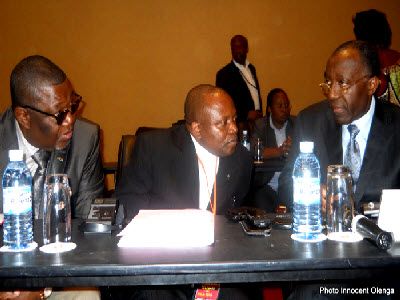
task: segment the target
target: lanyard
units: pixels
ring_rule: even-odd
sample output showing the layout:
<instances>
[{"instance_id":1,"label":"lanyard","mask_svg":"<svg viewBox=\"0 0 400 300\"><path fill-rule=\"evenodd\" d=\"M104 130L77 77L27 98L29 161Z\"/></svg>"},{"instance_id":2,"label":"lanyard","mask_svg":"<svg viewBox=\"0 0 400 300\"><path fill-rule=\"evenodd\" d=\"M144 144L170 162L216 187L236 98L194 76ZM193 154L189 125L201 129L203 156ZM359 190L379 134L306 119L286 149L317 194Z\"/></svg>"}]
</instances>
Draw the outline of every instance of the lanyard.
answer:
<instances>
[{"instance_id":1,"label":"lanyard","mask_svg":"<svg viewBox=\"0 0 400 300\"><path fill-rule=\"evenodd\" d=\"M216 214L216 192L217 194L216 185L216 177L218 161L218 157L216 157L215 171L214 190L214 201L212 204L211 195L209 189L208 179L206 171L203 163L199 156L197 155L198 160L203 170L206 177L207 189L208 195L209 193L210 202L210 206L212 211L215 216Z\"/></svg>"}]
</instances>

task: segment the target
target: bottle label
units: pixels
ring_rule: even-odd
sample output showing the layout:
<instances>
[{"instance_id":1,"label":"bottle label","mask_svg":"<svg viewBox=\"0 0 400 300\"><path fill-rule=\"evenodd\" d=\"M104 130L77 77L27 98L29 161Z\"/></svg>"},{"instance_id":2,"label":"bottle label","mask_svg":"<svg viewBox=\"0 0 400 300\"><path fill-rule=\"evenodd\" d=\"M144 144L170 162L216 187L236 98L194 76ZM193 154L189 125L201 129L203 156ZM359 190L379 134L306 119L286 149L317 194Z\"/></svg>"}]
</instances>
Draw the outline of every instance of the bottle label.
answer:
<instances>
[{"instance_id":1,"label":"bottle label","mask_svg":"<svg viewBox=\"0 0 400 300\"><path fill-rule=\"evenodd\" d=\"M21 187L15 187L3 188L3 214L20 214L27 213L32 210L32 206L31 187L29 186L25 186Z\"/></svg>"},{"instance_id":2,"label":"bottle label","mask_svg":"<svg viewBox=\"0 0 400 300\"><path fill-rule=\"evenodd\" d=\"M294 187L293 200L295 204L311 205L312 204L320 204L320 182L319 178L294 178Z\"/></svg>"}]
</instances>

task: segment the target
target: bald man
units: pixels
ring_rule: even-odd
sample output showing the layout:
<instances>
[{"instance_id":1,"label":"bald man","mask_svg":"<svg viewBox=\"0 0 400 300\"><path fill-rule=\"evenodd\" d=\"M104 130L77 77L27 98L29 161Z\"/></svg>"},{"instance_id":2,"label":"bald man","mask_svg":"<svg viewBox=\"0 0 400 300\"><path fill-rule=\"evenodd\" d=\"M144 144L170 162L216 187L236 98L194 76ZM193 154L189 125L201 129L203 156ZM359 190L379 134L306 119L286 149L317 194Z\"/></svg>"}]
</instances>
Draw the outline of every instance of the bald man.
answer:
<instances>
[{"instance_id":1,"label":"bald man","mask_svg":"<svg viewBox=\"0 0 400 300\"><path fill-rule=\"evenodd\" d=\"M257 119L262 117L262 107L260 90L255 67L247 61L248 45L248 41L243 35L235 35L231 40L231 45L232 61L217 72L216 79L216 86L220 87L229 93L233 100L237 111L238 121L254 121Z\"/></svg>"},{"instance_id":2,"label":"bald man","mask_svg":"<svg viewBox=\"0 0 400 300\"><path fill-rule=\"evenodd\" d=\"M249 152L238 142L236 122L236 109L230 96L222 89L209 85L199 85L191 90L187 96L185 103L185 116L186 124L173 126L172 128L151 131L140 134L137 138L133 151L131 163L127 166L116 190L117 197L126 210L128 220L133 218L140 209L175 209L196 208L213 210L218 214L224 214L229 208L239 206L247 194L250 182L253 163ZM215 190L216 207L213 206Z\"/></svg>"}]
</instances>

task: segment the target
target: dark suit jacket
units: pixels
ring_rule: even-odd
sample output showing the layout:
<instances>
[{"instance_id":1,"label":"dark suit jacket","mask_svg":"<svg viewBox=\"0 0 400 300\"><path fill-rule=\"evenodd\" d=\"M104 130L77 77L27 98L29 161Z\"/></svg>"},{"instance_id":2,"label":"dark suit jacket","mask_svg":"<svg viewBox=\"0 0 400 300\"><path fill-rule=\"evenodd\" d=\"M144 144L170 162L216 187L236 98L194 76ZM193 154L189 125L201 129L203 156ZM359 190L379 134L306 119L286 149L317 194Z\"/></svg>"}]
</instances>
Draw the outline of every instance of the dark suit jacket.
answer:
<instances>
[{"instance_id":1,"label":"dark suit jacket","mask_svg":"<svg viewBox=\"0 0 400 300\"><path fill-rule=\"evenodd\" d=\"M185 125L178 125L171 128L146 132L138 136L132 153L132 159L125 169L116 190L117 197L126 210L128 219L133 218L140 209L172 209L199 208L199 171L196 153L190 134ZM240 205L248 191L251 178L253 163L249 153L242 145L238 144L234 153L230 156L220 158L217 176L217 214L223 214L231 207Z\"/></svg>"},{"instance_id":2,"label":"dark suit jacket","mask_svg":"<svg viewBox=\"0 0 400 300\"><path fill-rule=\"evenodd\" d=\"M391 104L376 101L376 105L358 182L354 202L356 210L360 210L363 203L374 202L379 202L382 189L400 188L400 109ZM314 152L319 161L321 169L321 183L326 184L327 176L327 166L334 164L343 164L342 135L341 125L337 125L327 99L311 106L300 112L296 119L295 133L291 152L288 157L288 161L281 175L279 182L279 195L281 199L285 199L285 205L292 208L292 174L294 162L299 153L299 141L314 141Z\"/></svg>"},{"instance_id":3,"label":"dark suit jacket","mask_svg":"<svg viewBox=\"0 0 400 300\"><path fill-rule=\"evenodd\" d=\"M232 60L231 62L224 67L220 70L218 72L216 76L216 86L222 88L230 95L234 102L237 111L238 121L243 121L247 120L247 115L250 110L255 110L254 102L251 96L251 94L244 79L236 66ZM255 80L256 85L259 94L260 110L262 113L262 105L259 85L257 77L255 67L249 63L249 68L251 71Z\"/></svg>"},{"instance_id":4,"label":"dark suit jacket","mask_svg":"<svg viewBox=\"0 0 400 300\"><path fill-rule=\"evenodd\" d=\"M100 153L99 132L99 126L84 119L77 118L74 127L73 135L69 145L63 172L67 174L70 182L72 192L71 201L72 218L86 218L89 212L90 206L92 199L99 197L103 197L104 189L104 177L103 173ZM11 149L18 149L18 141L15 129L15 118L12 111L9 107L0 117L0 135L1 139L0 146L0 174L3 174L8 162L8 151ZM0 196L0 207L2 212L3 204L2 187L0 187L1 191ZM51 159L56 159L53 154ZM49 165L54 164L50 160Z\"/></svg>"},{"instance_id":5,"label":"dark suit jacket","mask_svg":"<svg viewBox=\"0 0 400 300\"><path fill-rule=\"evenodd\" d=\"M251 149L254 156L254 147L256 143L258 138L262 141L264 148L275 148L277 147L275 134L274 130L270 127L269 115L259 119L254 122L254 124L251 139ZM294 127L295 117L291 115L287 122L286 129L286 138L289 136L293 137L294 131ZM274 174L274 172L270 173L264 173L263 176L261 185L264 186L270 181Z\"/></svg>"}]
</instances>

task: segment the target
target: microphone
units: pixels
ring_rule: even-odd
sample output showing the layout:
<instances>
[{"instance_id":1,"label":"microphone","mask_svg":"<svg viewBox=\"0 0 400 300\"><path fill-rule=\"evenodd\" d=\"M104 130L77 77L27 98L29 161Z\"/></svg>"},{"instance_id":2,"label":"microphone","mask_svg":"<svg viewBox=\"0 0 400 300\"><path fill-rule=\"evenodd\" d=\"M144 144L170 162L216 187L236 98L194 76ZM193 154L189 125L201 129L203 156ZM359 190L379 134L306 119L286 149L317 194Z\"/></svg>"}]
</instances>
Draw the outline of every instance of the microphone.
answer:
<instances>
[{"instance_id":1,"label":"microphone","mask_svg":"<svg viewBox=\"0 0 400 300\"><path fill-rule=\"evenodd\" d=\"M383 250L387 250L391 248L393 240L391 233L383 230L373 221L369 219L363 215L358 215L353 218L352 224L352 228L353 232L357 232L362 236L372 241L379 249Z\"/></svg>"}]
</instances>

